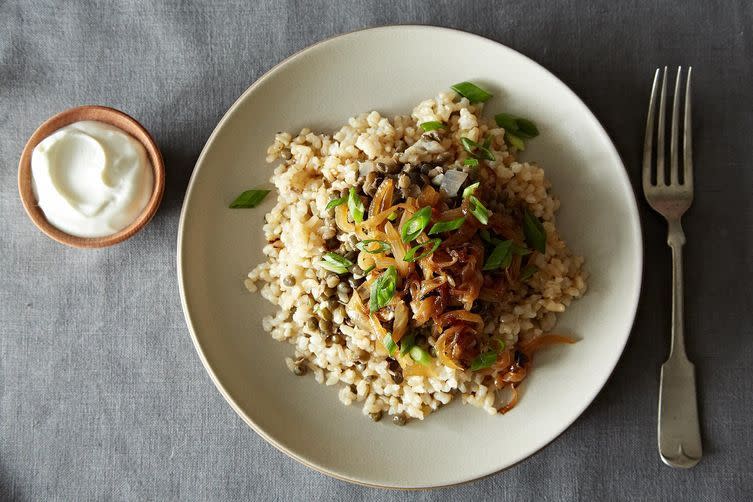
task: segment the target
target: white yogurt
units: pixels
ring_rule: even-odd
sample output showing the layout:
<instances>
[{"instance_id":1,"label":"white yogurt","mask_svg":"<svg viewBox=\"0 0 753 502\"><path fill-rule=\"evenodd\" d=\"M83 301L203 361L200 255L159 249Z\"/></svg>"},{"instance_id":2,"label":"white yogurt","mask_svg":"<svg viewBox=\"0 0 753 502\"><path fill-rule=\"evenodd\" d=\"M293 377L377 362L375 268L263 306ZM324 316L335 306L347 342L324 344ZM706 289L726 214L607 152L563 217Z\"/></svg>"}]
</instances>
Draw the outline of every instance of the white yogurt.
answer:
<instances>
[{"instance_id":1,"label":"white yogurt","mask_svg":"<svg viewBox=\"0 0 753 502\"><path fill-rule=\"evenodd\" d=\"M39 205L49 223L68 234L80 237L101 237L113 234L125 228L139 216L146 206L153 190L154 179L152 168L143 145L125 132L108 124L95 121L80 121L59 129L39 143L33 150L31 162L33 189Z\"/></svg>"}]
</instances>

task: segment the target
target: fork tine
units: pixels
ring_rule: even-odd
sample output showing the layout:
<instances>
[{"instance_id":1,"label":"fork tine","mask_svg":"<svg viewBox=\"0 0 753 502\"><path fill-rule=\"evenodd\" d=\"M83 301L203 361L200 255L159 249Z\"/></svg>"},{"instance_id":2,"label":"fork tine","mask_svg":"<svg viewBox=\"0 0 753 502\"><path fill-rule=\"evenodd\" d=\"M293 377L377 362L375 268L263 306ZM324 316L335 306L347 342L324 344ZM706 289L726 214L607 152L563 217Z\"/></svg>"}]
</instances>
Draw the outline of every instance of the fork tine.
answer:
<instances>
[{"instance_id":1,"label":"fork tine","mask_svg":"<svg viewBox=\"0 0 753 502\"><path fill-rule=\"evenodd\" d=\"M644 192L652 185L651 180L652 153L653 145L654 123L656 112L656 102L660 69L657 69L654 77L647 115L644 145L643 169L642 173Z\"/></svg>"},{"instance_id":2,"label":"fork tine","mask_svg":"<svg viewBox=\"0 0 753 502\"><path fill-rule=\"evenodd\" d=\"M683 183L692 189L693 185L693 173L692 150L692 134L691 111L691 83L692 67L688 67L685 95L684 114L684 121L683 130L684 134L683 141L683 150L684 174Z\"/></svg>"},{"instance_id":3,"label":"fork tine","mask_svg":"<svg viewBox=\"0 0 753 502\"><path fill-rule=\"evenodd\" d=\"M656 166L657 173L656 178L656 185L666 185L664 164L665 160L664 155L664 142L666 134L665 127L665 112L666 90L667 68L665 65L663 72L660 95L659 110L657 133L657 143Z\"/></svg>"},{"instance_id":4,"label":"fork tine","mask_svg":"<svg viewBox=\"0 0 753 502\"><path fill-rule=\"evenodd\" d=\"M676 79L673 104L671 130L670 145L670 185L677 185L679 181L678 178L678 131L680 96L680 85L682 73L682 67L678 67Z\"/></svg>"}]
</instances>

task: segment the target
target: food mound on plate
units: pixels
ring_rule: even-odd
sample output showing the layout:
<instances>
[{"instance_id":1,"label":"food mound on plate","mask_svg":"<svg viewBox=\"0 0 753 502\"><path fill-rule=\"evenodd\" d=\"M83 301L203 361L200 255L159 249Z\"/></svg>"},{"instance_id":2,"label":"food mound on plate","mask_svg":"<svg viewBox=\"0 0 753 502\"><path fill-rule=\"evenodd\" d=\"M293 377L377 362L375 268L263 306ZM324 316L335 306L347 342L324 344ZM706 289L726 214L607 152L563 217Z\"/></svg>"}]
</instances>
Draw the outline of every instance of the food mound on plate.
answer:
<instances>
[{"instance_id":1,"label":"food mound on plate","mask_svg":"<svg viewBox=\"0 0 753 502\"><path fill-rule=\"evenodd\" d=\"M553 197L543 169L534 163L520 162L515 157L539 131L532 121L502 112L489 121L480 116L489 93L467 81L418 104L410 114L387 119L375 111L355 117L331 136L304 129L296 136L279 132L268 151L267 162L279 162L271 179L277 190L277 204L265 218L266 260L249 273L246 285L280 308L275 315L264 319L263 326L275 339L293 344L295 355L285 360L294 375L312 374L317 382L340 387L339 398L345 404L359 403L364 413L377 422L386 412L398 426L413 418L421 419L457 397L492 414L509 412L518 401L519 387L532 368L534 352L547 345L574 342L573 338L552 333L557 315L587 290L582 257L574 256L559 235L554 220L560 202Z\"/></svg>"}]
</instances>

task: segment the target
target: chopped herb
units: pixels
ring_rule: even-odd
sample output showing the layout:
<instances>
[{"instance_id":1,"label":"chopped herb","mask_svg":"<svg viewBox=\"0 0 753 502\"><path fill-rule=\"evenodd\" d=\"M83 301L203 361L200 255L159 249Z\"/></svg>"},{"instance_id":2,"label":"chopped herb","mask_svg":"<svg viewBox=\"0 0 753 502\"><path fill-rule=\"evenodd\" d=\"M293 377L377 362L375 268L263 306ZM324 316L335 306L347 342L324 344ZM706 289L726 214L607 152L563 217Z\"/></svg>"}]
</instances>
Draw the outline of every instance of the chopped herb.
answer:
<instances>
[{"instance_id":1,"label":"chopped herb","mask_svg":"<svg viewBox=\"0 0 753 502\"><path fill-rule=\"evenodd\" d=\"M323 260L321 263L321 267L327 270L340 274L347 273L349 268L353 266L353 263L349 260L335 253L329 252L323 256Z\"/></svg>"},{"instance_id":2,"label":"chopped herb","mask_svg":"<svg viewBox=\"0 0 753 502\"><path fill-rule=\"evenodd\" d=\"M519 278L522 282L532 277L537 271L538 273L538 269L539 268L534 265L530 264L523 268L523 269Z\"/></svg>"},{"instance_id":3,"label":"chopped herb","mask_svg":"<svg viewBox=\"0 0 753 502\"><path fill-rule=\"evenodd\" d=\"M521 151L525 151L525 142L519 137L515 135L510 133L506 133L505 138L510 146L514 147Z\"/></svg>"},{"instance_id":4,"label":"chopped herb","mask_svg":"<svg viewBox=\"0 0 753 502\"><path fill-rule=\"evenodd\" d=\"M427 366L431 364L432 359L428 352L424 349L419 346L415 345L410 349L410 355L413 360L423 365Z\"/></svg>"},{"instance_id":5,"label":"chopped herb","mask_svg":"<svg viewBox=\"0 0 753 502\"><path fill-rule=\"evenodd\" d=\"M487 160L494 161L495 157L491 151L488 147L482 144L477 143L470 139L466 137L461 137L460 141L464 149L469 153L477 158Z\"/></svg>"},{"instance_id":6,"label":"chopped herb","mask_svg":"<svg viewBox=\"0 0 753 502\"><path fill-rule=\"evenodd\" d=\"M395 266L391 266L372 283L370 293L370 311L374 312L387 305L394 295L397 281L397 274Z\"/></svg>"},{"instance_id":7,"label":"chopped herb","mask_svg":"<svg viewBox=\"0 0 753 502\"><path fill-rule=\"evenodd\" d=\"M531 250L525 247L515 243L513 243L512 248L512 253L519 256L525 256L531 254Z\"/></svg>"},{"instance_id":8,"label":"chopped herb","mask_svg":"<svg viewBox=\"0 0 753 502\"><path fill-rule=\"evenodd\" d=\"M365 270L363 272L364 277L368 275L371 271L375 269L375 265L372 265Z\"/></svg>"},{"instance_id":9,"label":"chopped herb","mask_svg":"<svg viewBox=\"0 0 753 502\"><path fill-rule=\"evenodd\" d=\"M419 124L422 129L426 132L428 132L443 128L445 127L441 122L437 121L428 121L420 124Z\"/></svg>"},{"instance_id":10,"label":"chopped herb","mask_svg":"<svg viewBox=\"0 0 753 502\"><path fill-rule=\"evenodd\" d=\"M488 149L491 145L492 140L492 136L491 135L487 135L482 145L482 147Z\"/></svg>"},{"instance_id":11,"label":"chopped herb","mask_svg":"<svg viewBox=\"0 0 753 502\"><path fill-rule=\"evenodd\" d=\"M434 238L413 247L407 251L402 261L411 262L417 261L434 253L437 250L441 243L441 239L437 238ZM432 248L418 256L416 256L417 251L418 252L429 244L432 244Z\"/></svg>"},{"instance_id":12,"label":"chopped herb","mask_svg":"<svg viewBox=\"0 0 753 502\"><path fill-rule=\"evenodd\" d=\"M391 212L387 217L388 220L390 221L394 221L396 220L398 216L397 212Z\"/></svg>"},{"instance_id":13,"label":"chopped herb","mask_svg":"<svg viewBox=\"0 0 753 502\"><path fill-rule=\"evenodd\" d=\"M403 242L410 242L416 239L426 227L430 220L432 209L429 205L417 211L401 228L401 237Z\"/></svg>"},{"instance_id":14,"label":"chopped herb","mask_svg":"<svg viewBox=\"0 0 753 502\"><path fill-rule=\"evenodd\" d=\"M506 132L513 132L518 131L519 127L517 123L517 117L510 114L504 113L500 113L495 115L495 121L498 127L504 128Z\"/></svg>"},{"instance_id":15,"label":"chopped herb","mask_svg":"<svg viewBox=\"0 0 753 502\"><path fill-rule=\"evenodd\" d=\"M537 218L526 209L524 213L523 222L523 229L526 241L529 246L543 254L545 253L547 236L543 226L539 219Z\"/></svg>"},{"instance_id":16,"label":"chopped herb","mask_svg":"<svg viewBox=\"0 0 753 502\"><path fill-rule=\"evenodd\" d=\"M512 251L511 251L513 242L510 240L505 240L497 244L492 252L488 257L483 267L483 271L494 270L500 268L506 268L510 265L512 258Z\"/></svg>"},{"instance_id":17,"label":"chopped herb","mask_svg":"<svg viewBox=\"0 0 753 502\"><path fill-rule=\"evenodd\" d=\"M402 338L400 342L400 355L404 356L409 353L411 349L415 344L415 333L411 332Z\"/></svg>"},{"instance_id":18,"label":"chopped herb","mask_svg":"<svg viewBox=\"0 0 753 502\"><path fill-rule=\"evenodd\" d=\"M478 159L471 157L467 157L469 158L464 159L463 164L467 166L474 167L478 167L479 163Z\"/></svg>"},{"instance_id":19,"label":"chopped herb","mask_svg":"<svg viewBox=\"0 0 753 502\"><path fill-rule=\"evenodd\" d=\"M467 98L471 103L484 102L491 98L493 95L470 82L464 81L451 86L452 89L462 96Z\"/></svg>"},{"instance_id":20,"label":"chopped herb","mask_svg":"<svg viewBox=\"0 0 753 502\"><path fill-rule=\"evenodd\" d=\"M356 223L360 223L363 221L363 217L365 210L363 203L361 199L356 192L356 188L351 187L349 192L348 201L348 207L351 215Z\"/></svg>"},{"instance_id":21,"label":"chopped herb","mask_svg":"<svg viewBox=\"0 0 753 502\"><path fill-rule=\"evenodd\" d=\"M518 135L524 138L529 139L533 138L539 135L539 132L534 122L524 118L517 118L518 131Z\"/></svg>"},{"instance_id":22,"label":"chopped herb","mask_svg":"<svg viewBox=\"0 0 753 502\"><path fill-rule=\"evenodd\" d=\"M488 368L492 366L496 361L498 357L498 352L491 350L486 352L482 353L473 360L470 367L471 371L476 371Z\"/></svg>"},{"instance_id":23,"label":"chopped herb","mask_svg":"<svg viewBox=\"0 0 753 502\"><path fill-rule=\"evenodd\" d=\"M506 345L505 341L501 338L497 337L496 336L493 340L497 342L499 349L498 347L499 352L503 351L505 349Z\"/></svg>"},{"instance_id":24,"label":"chopped herb","mask_svg":"<svg viewBox=\"0 0 753 502\"><path fill-rule=\"evenodd\" d=\"M465 221L465 217L461 217L456 219L447 221L442 221L438 222L432 226L427 235L432 235L444 232L455 230L461 227Z\"/></svg>"},{"instance_id":25,"label":"chopped herb","mask_svg":"<svg viewBox=\"0 0 753 502\"><path fill-rule=\"evenodd\" d=\"M245 191L238 196L229 206L229 208L254 208L258 206L270 192L270 190L258 190L254 189Z\"/></svg>"},{"instance_id":26,"label":"chopped herb","mask_svg":"<svg viewBox=\"0 0 753 502\"><path fill-rule=\"evenodd\" d=\"M328 202L327 206L326 204L325 210L329 210L338 206L341 205L347 201L347 197L342 197L340 198L334 199Z\"/></svg>"},{"instance_id":27,"label":"chopped herb","mask_svg":"<svg viewBox=\"0 0 753 502\"><path fill-rule=\"evenodd\" d=\"M394 342L390 333L387 333L383 339L382 342L388 352L390 356L394 355L398 348L397 344Z\"/></svg>"},{"instance_id":28,"label":"chopped herb","mask_svg":"<svg viewBox=\"0 0 753 502\"><path fill-rule=\"evenodd\" d=\"M486 229L482 229L478 232L483 241L489 244L495 244L495 242L493 241L489 231ZM496 240L498 239L493 239Z\"/></svg>"},{"instance_id":29,"label":"chopped herb","mask_svg":"<svg viewBox=\"0 0 753 502\"><path fill-rule=\"evenodd\" d=\"M478 221L484 225L488 224L488 220L491 213L488 210L475 195L469 195L470 207L470 212L475 216Z\"/></svg>"},{"instance_id":30,"label":"chopped herb","mask_svg":"<svg viewBox=\"0 0 753 502\"><path fill-rule=\"evenodd\" d=\"M480 182L477 182L470 185L465 188L462 194L462 198L467 198L474 194L476 190L480 187Z\"/></svg>"},{"instance_id":31,"label":"chopped herb","mask_svg":"<svg viewBox=\"0 0 753 502\"><path fill-rule=\"evenodd\" d=\"M373 239L369 239L357 243L356 247L360 250L370 254L379 254L387 252L391 249L390 245L384 241ZM378 245L376 249L369 249L369 245L373 243L377 243Z\"/></svg>"},{"instance_id":32,"label":"chopped herb","mask_svg":"<svg viewBox=\"0 0 753 502\"><path fill-rule=\"evenodd\" d=\"M526 139L530 139L539 135L539 132L534 122L530 120L505 113L501 113L496 115L495 116L495 121L498 126L504 128L506 133L511 133L519 138Z\"/></svg>"}]
</instances>

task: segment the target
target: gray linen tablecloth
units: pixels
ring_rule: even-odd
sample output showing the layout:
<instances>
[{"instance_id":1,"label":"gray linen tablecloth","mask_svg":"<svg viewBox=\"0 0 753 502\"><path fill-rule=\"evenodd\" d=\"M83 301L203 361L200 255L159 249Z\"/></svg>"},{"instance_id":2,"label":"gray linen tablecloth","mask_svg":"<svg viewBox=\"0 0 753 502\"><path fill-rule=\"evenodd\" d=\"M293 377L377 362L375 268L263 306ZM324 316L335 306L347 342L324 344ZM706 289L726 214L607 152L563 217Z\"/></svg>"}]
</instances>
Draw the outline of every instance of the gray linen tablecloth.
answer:
<instances>
[{"instance_id":1,"label":"gray linen tablecloth","mask_svg":"<svg viewBox=\"0 0 753 502\"><path fill-rule=\"evenodd\" d=\"M0 1L0 457L0 499L7 500L413 500L751 500L753 496L753 309L751 279L753 156L753 9L750 2L588 2L536 0L495 2L245 1L188 3L179 0L98 2ZM670 264L664 225L640 197L646 248L645 282L636 324L622 361L599 397L573 426L539 454L505 472L462 486L426 492L385 491L350 485L309 470L268 445L236 416L214 387L194 351L179 304L175 257L177 223L186 185L201 148L222 114L247 86L284 57L326 37L364 27L397 23L435 24L467 30L503 43L543 63L581 96L611 134L638 188L644 114L652 71L659 65L695 65L696 201L686 220L687 349L697 367L705 458L691 471L676 471L663 466L656 452L656 407L659 367L668 350ZM167 190L156 219L136 237L111 249L85 251L66 248L42 236L24 214L16 189L16 164L27 137L48 116L71 106L90 103L115 106L138 118L156 137L167 163Z\"/></svg>"}]
</instances>

